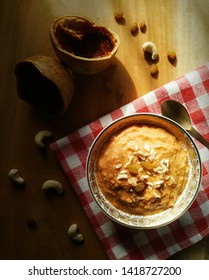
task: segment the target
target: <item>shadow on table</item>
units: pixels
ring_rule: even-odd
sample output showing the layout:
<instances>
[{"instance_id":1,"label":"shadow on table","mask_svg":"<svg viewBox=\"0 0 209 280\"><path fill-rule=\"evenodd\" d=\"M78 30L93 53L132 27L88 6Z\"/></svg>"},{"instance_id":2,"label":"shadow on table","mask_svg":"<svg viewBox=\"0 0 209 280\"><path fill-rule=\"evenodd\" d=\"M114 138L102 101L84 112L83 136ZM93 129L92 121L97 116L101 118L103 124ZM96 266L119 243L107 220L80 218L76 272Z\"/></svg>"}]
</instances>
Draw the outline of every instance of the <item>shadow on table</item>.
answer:
<instances>
[{"instance_id":1,"label":"shadow on table","mask_svg":"<svg viewBox=\"0 0 209 280\"><path fill-rule=\"evenodd\" d=\"M74 73L74 94L70 105L66 112L63 115L51 117L37 110L32 108L30 116L32 121L39 122L43 127L43 121L47 127L55 132L55 137L59 138L64 136L70 132L81 127L94 120L132 101L137 98L137 94L135 86L132 79L123 64L115 57L110 66L102 72L94 75L86 75Z\"/></svg>"}]
</instances>

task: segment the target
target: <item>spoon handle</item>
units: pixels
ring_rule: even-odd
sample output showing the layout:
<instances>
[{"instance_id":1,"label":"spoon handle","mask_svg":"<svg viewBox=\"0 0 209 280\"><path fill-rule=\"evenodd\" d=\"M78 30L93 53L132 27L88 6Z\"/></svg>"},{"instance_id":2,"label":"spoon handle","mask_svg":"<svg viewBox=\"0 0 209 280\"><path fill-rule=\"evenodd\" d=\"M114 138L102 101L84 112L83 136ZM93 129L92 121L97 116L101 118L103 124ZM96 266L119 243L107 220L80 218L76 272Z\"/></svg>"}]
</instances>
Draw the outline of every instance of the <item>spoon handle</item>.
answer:
<instances>
[{"instance_id":1,"label":"spoon handle","mask_svg":"<svg viewBox=\"0 0 209 280\"><path fill-rule=\"evenodd\" d=\"M209 143L197 130L193 127L191 127L188 131L194 138L198 140L209 149Z\"/></svg>"}]
</instances>

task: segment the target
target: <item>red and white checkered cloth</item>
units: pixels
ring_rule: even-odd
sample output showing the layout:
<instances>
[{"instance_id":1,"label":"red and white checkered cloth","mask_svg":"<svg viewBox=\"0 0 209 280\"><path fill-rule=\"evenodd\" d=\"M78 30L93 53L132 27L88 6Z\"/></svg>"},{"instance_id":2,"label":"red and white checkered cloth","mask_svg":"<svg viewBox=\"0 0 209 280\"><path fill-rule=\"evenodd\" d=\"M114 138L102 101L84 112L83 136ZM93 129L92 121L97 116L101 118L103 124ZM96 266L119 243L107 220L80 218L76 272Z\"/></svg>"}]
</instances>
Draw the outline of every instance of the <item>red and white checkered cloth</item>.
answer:
<instances>
[{"instance_id":1,"label":"red and white checkered cloth","mask_svg":"<svg viewBox=\"0 0 209 280\"><path fill-rule=\"evenodd\" d=\"M51 145L51 149L55 152L60 163L76 192L80 200L91 223L103 245L106 252L110 259L166 259L171 255L197 242L209 234L209 150L196 140L195 141L199 150L203 167L203 174L202 183L197 198L188 211L179 219L166 226L157 229L141 230L131 229L118 224L109 219L101 210L95 202L88 187L85 168L88 151L93 141L100 131L113 120L128 114L139 112L145 112L160 113L160 104L167 99L174 99L184 104L190 113L193 124L202 135L209 141L209 62L195 70L147 94L93 122L57 141Z\"/></svg>"}]
</instances>

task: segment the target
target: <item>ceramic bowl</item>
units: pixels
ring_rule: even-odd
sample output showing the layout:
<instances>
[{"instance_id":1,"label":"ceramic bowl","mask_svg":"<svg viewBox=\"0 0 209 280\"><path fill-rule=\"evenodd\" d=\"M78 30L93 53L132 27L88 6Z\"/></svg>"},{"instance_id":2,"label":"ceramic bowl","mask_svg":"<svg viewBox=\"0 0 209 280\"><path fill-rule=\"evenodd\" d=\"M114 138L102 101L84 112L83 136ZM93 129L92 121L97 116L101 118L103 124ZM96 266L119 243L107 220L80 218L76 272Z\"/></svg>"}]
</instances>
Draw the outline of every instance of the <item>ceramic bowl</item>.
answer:
<instances>
[{"instance_id":1,"label":"ceramic bowl","mask_svg":"<svg viewBox=\"0 0 209 280\"><path fill-rule=\"evenodd\" d=\"M138 113L120 118L113 122L102 130L102 132L97 136L90 149L87 160L87 166L86 170L89 187L93 197L103 212L114 221L125 226L140 229L158 228L168 224L174 221L183 215L190 207L194 201L197 195L201 181L201 177L202 173L200 156L197 148L191 136L179 125L175 122L163 116L147 113ZM100 153L101 149L108 139L120 130L131 125L149 125L159 127L164 129L176 136L177 139L181 141L187 150L190 164L189 171L184 189L172 207L158 213L150 215L138 215L132 214L119 210L108 201L101 191L97 181L96 172L97 160Z\"/></svg>"}]
</instances>

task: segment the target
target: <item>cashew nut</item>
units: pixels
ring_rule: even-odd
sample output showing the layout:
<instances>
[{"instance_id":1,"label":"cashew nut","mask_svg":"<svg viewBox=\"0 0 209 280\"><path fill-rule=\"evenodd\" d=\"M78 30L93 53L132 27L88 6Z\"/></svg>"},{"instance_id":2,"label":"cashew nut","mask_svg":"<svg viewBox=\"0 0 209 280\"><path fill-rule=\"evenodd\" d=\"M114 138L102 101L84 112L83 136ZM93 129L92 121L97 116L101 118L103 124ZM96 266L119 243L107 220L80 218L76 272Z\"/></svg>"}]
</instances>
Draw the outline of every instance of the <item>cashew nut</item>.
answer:
<instances>
[{"instance_id":1,"label":"cashew nut","mask_svg":"<svg viewBox=\"0 0 209 280\"><path fill-rule=\"evenodd\" d=\"M84 238L84 236L80 233L78 233L78 225L76 224L72 224L69 228L67 233L73 241L78 242L82 242Z\"/></svg>"},{"instance_id":2,"label":"cashew nut","mask_svg":"<svg viewBox=\"0 0 209 280\"><path fill-rule=\"evenodd\" d=\"M82 242L84 239L83 235L79 233L76 234L76 235L72 237L72 240L76 242Z\"/></svg>"},{"instance_id":3,"label":"cashew nut","mask_svg":"<svg viewBox=\"0 0 209 280\"><path fill-rule=\"evenodd\" d=\"M48 180L44 182L42 186L42 190L47 191L53 190L57 192L57 194L62 195L64 191L63 188L62 184L59 182L55 180Z\"/></svg>"},{"instance_id":4,"label":"cashew nut","mask_svg":"<svg viewBox=\"0 0 209 280\"><path fill-rule=\"evenodd\" d=\"M11 169L8 174L9 179L11 180L14 185L19 185L19 186L24 184L24 180L19 174L18 170L16 169Z\"/></svg>"},{"instance_id":5,"label":"cashew nut","mask_svg":"<svg viewBox=\"0 0 209 280\"><path fill-rule=\"evenodd\" d=\"M67 234L71 237L75 236L75 234L76 234L78 229L78 225L76 224L72 224L69 228L67 232Z\"/></svg>"},{"instance_id":6,"label":"cashew nut","mask_svg":"<svg viewBox=\"0 0 209 280\"><path fill-rule=\"evenodd\" d=\"M158 51L156 45L152 42L145 42L142 46L142 47L144 51L145 52L149 52L151 55L152 60L154 60L158 58Z\"/></svg>"},{"instance_id":7,"label":"cashew nut","mask_svg":"<svg viewBox=\"0 0 209 280\"><path fill-rule=\"evenodd\" d=\"M46 145L45 146L45 142L47 139L52 137L52 133L48 130L43 130L39 132L35 135L35 142L40 149L44 149Z\"/></svg>"}]
</instances>

